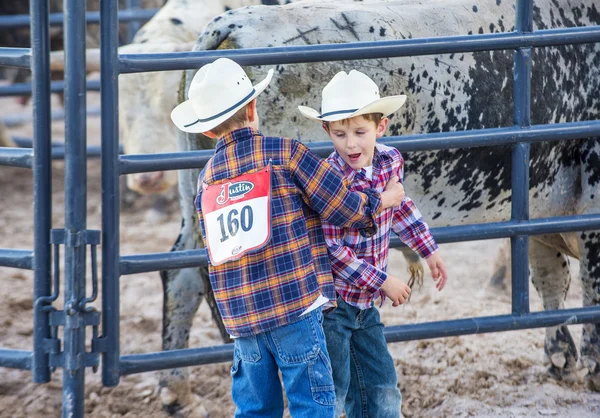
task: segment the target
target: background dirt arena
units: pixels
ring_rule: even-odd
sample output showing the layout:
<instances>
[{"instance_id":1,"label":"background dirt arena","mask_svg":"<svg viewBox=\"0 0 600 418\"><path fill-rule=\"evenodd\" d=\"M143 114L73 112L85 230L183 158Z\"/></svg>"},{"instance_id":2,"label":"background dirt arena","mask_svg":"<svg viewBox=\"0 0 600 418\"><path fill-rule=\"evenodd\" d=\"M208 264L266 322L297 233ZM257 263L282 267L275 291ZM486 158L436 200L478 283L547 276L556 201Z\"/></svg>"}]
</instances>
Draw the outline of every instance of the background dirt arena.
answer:
<instances>
[{"instance_id":1,"label":"background dirt arena","mask_svg":"<svg viewBox=\"0 0 600 418\"><path fill-rule=\"evenodd\" d=\"M589 418L600 416L600 394L591 392L580 383L562 383L550 379L542 362L544 329L530 330L397 343L389 345L395 361L403 398L403 414L408 417L535 417L543 416ZM488 289L487 285L499 241L481 241L444 245L441 250L451 276L445 289L438 294L427 271L424 288L414 293L410 304L397 308L387 306L382 309L382 319L389 325L510 313L510 295ZM161 345L162 290L158 272L121 277L121 353L126 354L159 351ZM157 394L158 373L154 372L124 377L116 388L103 388L100 373L94 374L89 370L86 374L85 417L139 417L150 418L169 417L162 409ZM54 373L52 382L42 385L33 384L30 373L0 367L0 417L61 417L61 370ZM32 272L0 267L0 347L30 350L32 346ZM32 174L26 169L0 167L0 194L2 198L0 222L0 247L32 249ZM176 204L172 205L169 216L159 223L146 215L150 199L141 198L121 216L121 254L130 254L168 251L177 236L180 223ZM192 368L191 379L194 391L212 418L231 417L234 413L230 392L229 362ZM100 229L100 160L90 160L88 164L88 229ZM191 337L191 346L209 346L221 343L218 331L212 323L207 305L203 303L196 317ZM64 166L62 160L53 163L53 228L61 228L64 223ZM13 98L0 98L1 115L32 111L30 107L21 109ZM566 307L581 306L580 281L573 280ZM99 144L99 118L88 120L88 144ZM398 252L393 251L390 258L390 271L405 273L406 264ZM53 123L53 136L58 140L64 138L64 122L58 121ZM32 136L30 124L8 130L13 135ZM531 311L541 310L541 302L532 288ZM89 105L98 104L98 94L89 93ZM570 326L578 343L582 327ZM571 262L572 273L577 274L578 263ZM198 408L185 416L200 416ZM62 294L56 308L62 308ZM99 299L94 306L102 306Z\"/></svg>"}]
</instances>

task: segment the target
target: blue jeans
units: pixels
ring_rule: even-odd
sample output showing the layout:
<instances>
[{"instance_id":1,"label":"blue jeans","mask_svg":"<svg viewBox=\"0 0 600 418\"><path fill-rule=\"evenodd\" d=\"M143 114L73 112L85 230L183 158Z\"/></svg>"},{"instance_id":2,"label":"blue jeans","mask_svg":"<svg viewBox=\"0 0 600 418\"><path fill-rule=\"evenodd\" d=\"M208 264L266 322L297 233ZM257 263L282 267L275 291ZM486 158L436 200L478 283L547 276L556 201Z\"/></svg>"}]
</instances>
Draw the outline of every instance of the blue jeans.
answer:
<instances>
[{"instance_id":1,"label":"blue jeans","mask_svg":"<svg viewBox=\"0 0 600 418\"><path fill-rule=\"evenodd\" d=\"M232 380L232 397L236 406L235 417L282 417L284 409L284 401L278 371L281 371L290 414L295 418L333 418L335 409L335 394L331 366L322 326L323 316L321 309L316 309L295 322L255 336L236 338L234 342L234 357L231 370Z\"/></svg>"},{"instance_id":2,"label":"blue jeans","mask_svg":"<svg viewBox=\"0 0 600 418\"><path fill-rule=\"evenodd\" d=\"M347 418L398 418L401 414L401 394L397 384L397 376L393 359L388 351L378 310L374 307L364 310L351 306L338 297L338 307L324 314L323 326L331 359L336 392L336 417L340 416L345 409Z\"/></svg>"}]
</instances>

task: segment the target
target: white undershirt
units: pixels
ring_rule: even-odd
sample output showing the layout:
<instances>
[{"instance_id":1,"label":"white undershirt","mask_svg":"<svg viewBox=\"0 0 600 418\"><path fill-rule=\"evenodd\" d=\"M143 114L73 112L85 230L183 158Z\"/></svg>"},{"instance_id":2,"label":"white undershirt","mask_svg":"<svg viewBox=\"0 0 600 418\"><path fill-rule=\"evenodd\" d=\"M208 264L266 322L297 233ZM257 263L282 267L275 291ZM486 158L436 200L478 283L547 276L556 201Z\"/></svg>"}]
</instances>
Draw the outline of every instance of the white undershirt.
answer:
<instances>
[{"instance_id":1,"label":"white undershirt","mask_svg":"<svg viewBox=\"0 0 600 418\"><path fill-rule=\"evenodd\" d=\"M320 307L326 308L329 307L333 307L333 305L329 299L321 294L318 297L300 316L302 316L309 313L314 310Z\"/></svg>"},{"instance_id":2,"label":"white undershirt","mask_svg":"<svg viewBox=\"0 0 600 418\"><path fill-rule=\"evenodd\" d=\"M372 180L373 170L373 166L368 166L363 168L364 172L365 170L365 176L368 178L366 179Z\"/></svg>"}]
</instances>

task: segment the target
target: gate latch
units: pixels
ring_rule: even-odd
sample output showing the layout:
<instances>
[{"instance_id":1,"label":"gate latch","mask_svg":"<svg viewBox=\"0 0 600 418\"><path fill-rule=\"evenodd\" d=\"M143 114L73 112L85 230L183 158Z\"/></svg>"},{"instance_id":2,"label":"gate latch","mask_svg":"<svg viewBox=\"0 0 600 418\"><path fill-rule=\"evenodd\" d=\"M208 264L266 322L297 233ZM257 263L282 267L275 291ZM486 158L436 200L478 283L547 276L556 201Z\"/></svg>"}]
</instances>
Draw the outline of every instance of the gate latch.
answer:
<instances>
[{"instance_id":1,"label":"gate latch","mask_svg":"<svg viewBox=\"0 0 600 418\"><path fill-rule=\"evenodd\" d=\"M50 242L53 246L54 263L53 288L53 295L38 298L35 303L36 309L41 309L49 314L50 338L45 339L44 349L49 355L50 366L53 371L58 367L64 368L73 371L83 367L92 367L95 373L98 367L101 344L99 344L98 331L100 320L100 313L92 306L87 306L96 300L98 295L97 252L97 247L100 243L101 232L97 230L86 230L75 233L62 229L52 229L50 236ZM60 245L71 247L91 246L91 267L92 293L89 297L85 297L78 301L66 301L64 310L58 310L51 305L58 299L60 291ZM78 353L77 347L65 347L61 351L61 341L58 335L58 327L72 330L78 328L92 326L91 352Z\"/></svg>"}]
</instances>

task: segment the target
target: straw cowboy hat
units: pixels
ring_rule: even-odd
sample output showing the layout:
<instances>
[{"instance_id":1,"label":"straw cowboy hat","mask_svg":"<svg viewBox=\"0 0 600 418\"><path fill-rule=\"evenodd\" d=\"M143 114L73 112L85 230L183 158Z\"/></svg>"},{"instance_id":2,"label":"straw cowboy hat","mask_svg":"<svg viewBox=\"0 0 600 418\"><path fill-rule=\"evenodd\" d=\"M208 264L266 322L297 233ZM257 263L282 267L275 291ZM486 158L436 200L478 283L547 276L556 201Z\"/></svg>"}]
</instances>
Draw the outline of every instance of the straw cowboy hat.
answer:
<instances>
[{"instance_id":1,"label":"straw cowboy hat","mask_svg":"<svg viewBox=\"0 0 600 418\"><path fill-rule=\"evenodd\" d=\"M329 83L323 88L322 97L321 112L306 106L298 106L299 111L305 116L316 121L331 122L371 113L381 113L385 117L399 109L406 100L406 95L398 95L381 98L378 87L367 75L352 69L348 74L343 71L337 73Z\"/></svg>"},{"instance_id":2,"label":"straw cowboy hat","mask_svg":"<svg viewBox=\"0 0 600 418\"><path fill-rule=\"evenodd\" d=\"M171 113L171 119L178 128L185 132L198 133L209 131L216 127L234 115L237 111L257 97L269 84L273 75L273 69L269 70L268 75L259 83L253 86L249 78L240 65L228 58L220 58L215 61L200 68L193 78L189 88L188 95L189 99L178 105Z\"/></svg>"}]
</instances>

